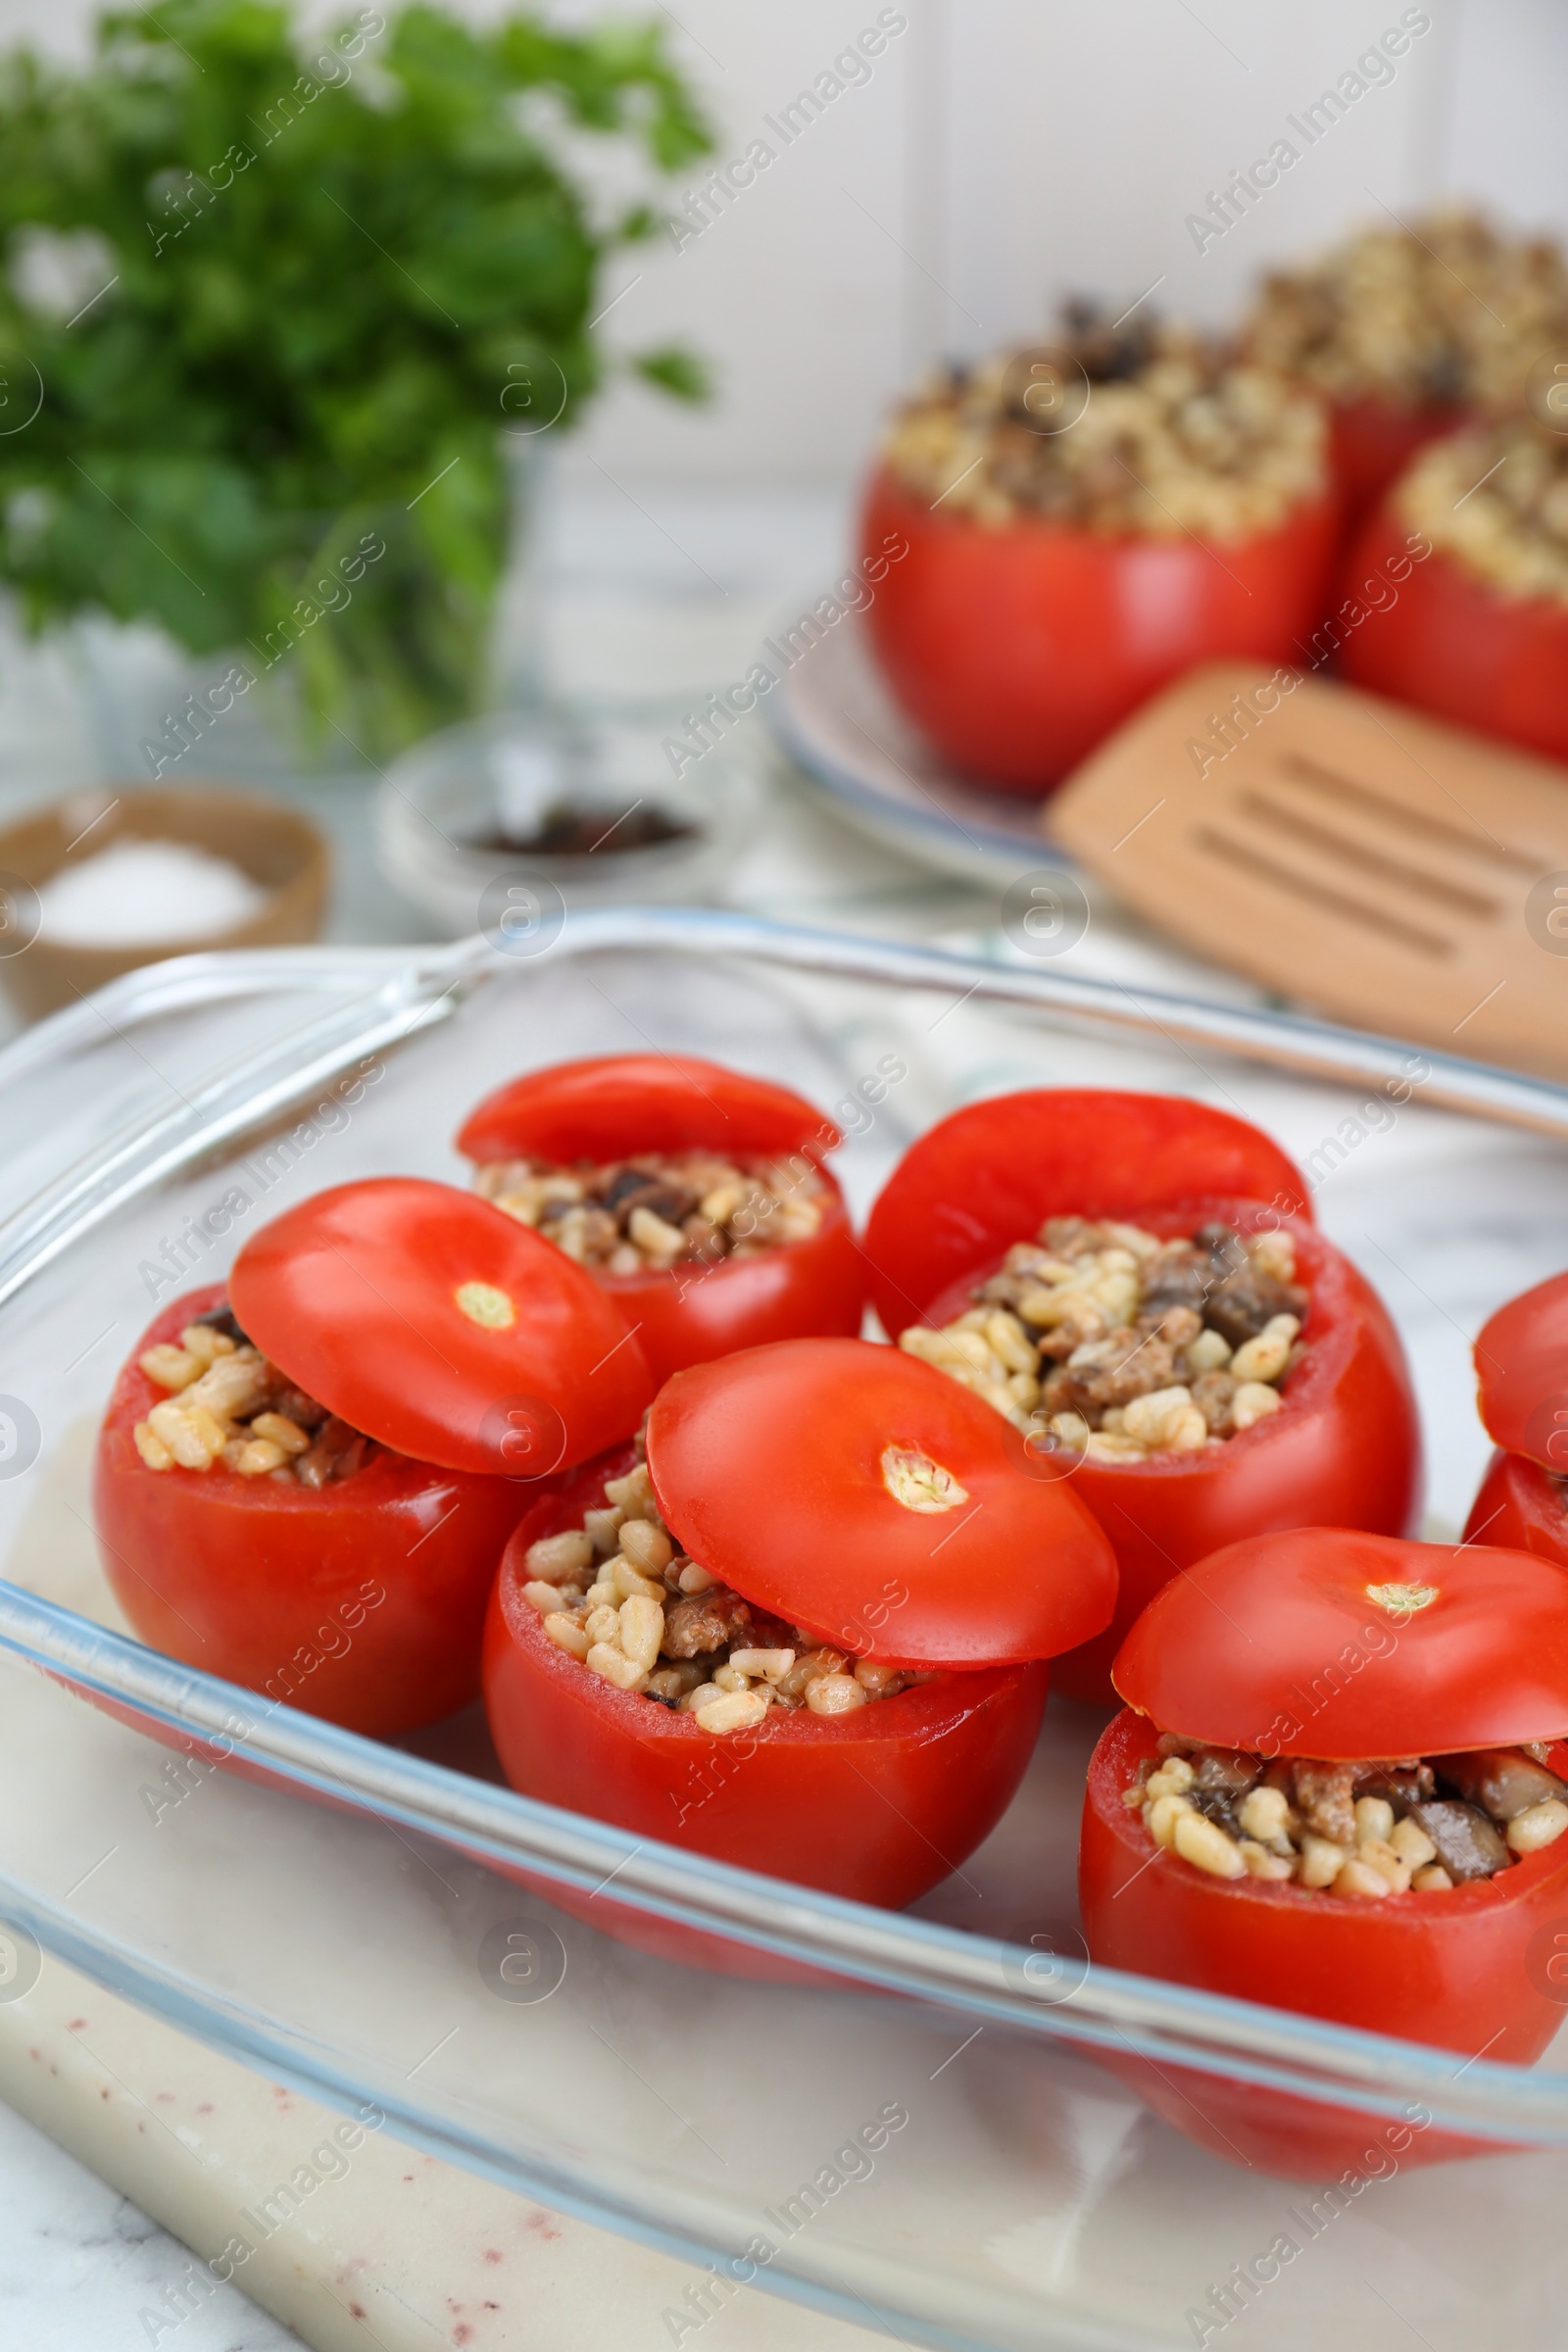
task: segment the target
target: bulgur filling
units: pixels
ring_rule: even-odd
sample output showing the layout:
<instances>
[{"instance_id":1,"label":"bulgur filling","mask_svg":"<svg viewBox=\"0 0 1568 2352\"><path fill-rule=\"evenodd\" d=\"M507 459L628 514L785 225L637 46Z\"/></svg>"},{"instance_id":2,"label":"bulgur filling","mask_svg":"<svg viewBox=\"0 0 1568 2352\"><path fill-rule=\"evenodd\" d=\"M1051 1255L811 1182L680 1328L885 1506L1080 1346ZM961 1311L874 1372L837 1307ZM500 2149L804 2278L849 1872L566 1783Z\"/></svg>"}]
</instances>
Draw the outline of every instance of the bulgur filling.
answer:
<instances>
[{"instance_id":1,"label":"bulgur filling","mask_svg":"<svg viewBox=\"0 0 1568 2352\"><path fill-rule=\"evenodd\" d=\"M1259 363L1307 381L1340 403L1372 396L1402 409L1448 403L1501 410L1519 403L1526 371L1543 351L1568 338L1568 266L1554 241L1505 238L1471 211L1450 208L1419 220L1410 230L1372 228L1341 246L1311 268L1270 275L1250 323L1249 350Z\"/></svg>"},{"instance_id":2,"label":"bulgur filling","mask_svg":"<svg viewBox=\"0 0 1568 2352\"><path fill-rule=\"evenodd\" d=\"M1494 427L1478 427L1436 442L1418 456L1396 493L1399 515L1423 531L1433 544L1486 584L1512 598L1548 598L1568 605L1568 439L1525 416Z\"/></svg>"},{"instance_id":3,"label":"bulgur filling","mask_svg":"<svg viewBox=\"0 0 1568 2352\"><path fill-rule=\"evenodd\" d=\"M1122 1804L1139 1812L1153 1841L1196 1868L1223 1879L1257 1878L1374 1902L1406 1890L1439 1891L1489 1877L1558 1839L1568 1828L1568 1788L1546 1765L1546 1743L1434 1757L1349 1762L1280 1759L1214 1747L1169 1733L1159 1736L1157 1767L1123 1791Z\"/></svg>"},{"instance_id":4,"label":"bulgur filling","mask_svg":"<svg viewBox=\"0 0 1568 2352\"><path fill-rule=\"evenodd\" d=\"M827 1188L816 1166L803 1153L788 1163L736 1159L696 1152L679 1154L642 1154L606 1164L583 1161L566 1168L527 1159L479 1163L473 1188L509 1214L535 1229L579 1262L616 1276L749 1255L816 1236L827 1201Z\"/></svg>"},{"instance_id":5,"label":"bulgur filling","mask_svg":"<svg viewBox=\"0 0 1568 2352\"><path fill-rule=\"evenodd\" d=\"M945 1328L906 1328L899 1346L970 1388L1017 1426L1102 1462L1139 1461L1156 1453L1197 1451L1227 1439L1283 1408L1281 1385L1306 1354L1298 1338L1310 1299L1297 1281L1294 1243L1283 1231L1245 1237L1223 1222L1205 1225L1190 1239L1163 1240L1131 1224L1056 1216L1045 1221L1038 1242L1014 1245L1001 1271L973 1292L974 1305Z\"/></svg>"},{"instance_id":6,"label":"bulgur filling","mask_svg":"<svg viewBox=\"0 0 1568 2352\"><path fill-rule=\"evenodd\" d=\"M132 1431L139 1454L150 1469L161 1472L176 1466L203 1473L219 1463L246 1478L316 1489L351 1477L381 1449L302 1391L250 1344L226 1305L214 1308L184 1328L178 1342L155 1345L138 1361L149 1380L169 1393Z\"/></svg>"},{"instance_id":7,"label":"bulgur filling","mask_svg":"<svg viewBox=\"0 0 1568 2352\"><path fill-rule=\"evenodd\" d=\"M1077 362L1041 375L1030 348L1001 352L971 368L954 367L932 377L898 413L885 443L885 463L904 487L928 505L1000 529L1028 517L1077 526L1101 534L1174 537L1190 532L1229 541L1274 528L1300 503L1320 495L1325 482L1325 425L1318 402L1263 367L1238 362L1219 345L1170 326L1104 328L1079 308L1060 346L1046 347ZM1089 380L1088 405L1070 425L1064 420L1085 397L1079 366Z\"/></svg>"},{"instance_id":8,"label":"bulgur filling","mask_svg":"<svg viewBox=\"0 0 1568 2352\"><path fill-rule=\"evenodd\" d=\"M586 1511L580 1527L540 1539L527 1548L522 1597L541 1615L545 1636L591 1672L671 1710L691 1714L709 1734L753 1731L774 1709L837 1716L935 1678L929 1673L907 1673L856 1659L747 1601L679 1550L659 1514L645 1463L640 1461L625 1476L607 1482L605 1505Z\"/></svg>"}]
</instances>

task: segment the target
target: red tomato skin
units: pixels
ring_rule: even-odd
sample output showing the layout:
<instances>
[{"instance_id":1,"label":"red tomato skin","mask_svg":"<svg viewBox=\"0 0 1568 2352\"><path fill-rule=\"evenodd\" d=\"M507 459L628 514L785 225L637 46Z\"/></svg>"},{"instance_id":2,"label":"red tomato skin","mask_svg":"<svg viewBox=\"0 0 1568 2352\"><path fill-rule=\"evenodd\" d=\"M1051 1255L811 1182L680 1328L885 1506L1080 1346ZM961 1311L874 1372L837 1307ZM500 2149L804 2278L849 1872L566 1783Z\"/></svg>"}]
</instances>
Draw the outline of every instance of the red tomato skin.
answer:
<instances>
[{"instance_id":1,"label":"red tomato skin","mask_svg":"<svg viewBox=\"0 0 1568 2352\"><path fill-rule=\"evenodd\" d=\"M1338 535L1338 503L1331 494L1300 506L1274 531L1211 549L1192 538L1114 537L1031 520L992 529L908 497L883 468L868 485L861 524L862 561L884 561L901 543L906 552L889 562L866 615L876 659L897 700L945 760L1003 790L1037 796L1058 783L1115 726L1159 688L1200 662L1227 656L1296 662L1295 640L1316 623Z\"/></svg>"},{"instance_id":2,"label":"red tomato skin","mask_svg":"<svg viewBox=\"0 0 1568 2352\"><path fill-rule=\"evenodd\" d=\"M1484 1324L1474 1344L1479 1408L1484 1425L1498 1446L1540 1462L1547 1469L1568 1474L1568 1274L1555 1275L1502 1304Z\"/></svg>"},{"instance_id":3,"label":"red tomato skin","mask_svg":"<svg viewBox=\"0 0 1568 2352\"><path fill-rule=\"evenodd\" d=\"M1348 524L1353 528L1378 504L1421 448L1460 426L1467 419L1464 409L1441 403L1402 408L1371 396L1331 406L1331 465L1339 488Z\"/></svg>"},{"instance_id":4,"label":"red tomato skin","mask_svg":"<svg viewBox=\"0 0 1568 2352\"><path fill-rule=\"evenodd\" d=\"M410 1732L453 1712L477 1694L484 1612L499 1556L531 1490L511 1480L441 1469L383 1451L353 1478L317 1491L242 1479L226 1469L151 1471L136 1450L131 1429L164 1395L138 1368L144 1348L169 1339L225 1296L218 1286L190 1294L161 1310L119 1377L100 1435L94 1469L94 1510L103 1566L116 1597L139 1638L166 1654L356 1731L385 1738Z\"/></svg>"},{"instance_id":5,"label":"red tomato skin","mask_svg":"<svg viewBox=\"0 0 1568 2352\"><path fill-rule=\"evenodd\" d=\"M636 1339L588 1271L532 1230L468 1191L420 1178L380 1176L326 1189L299 1201L248 1236L228 1272L228 1295L243 1329L305 1390L352 1425L415 1459L482 1475L553 1470L590 1457L635 1429L657 1387ZM497 1326L472 1317L460 1304L465 1290L494 1287L512 1303L511 1321ZM522 1408L523 1443L511 1408Z\"/></svg>"},{"instance_id":6,"label":"red tomato skin","mask_svg":"<svg viewBox=\"0 0 1568 2352\"><path fill-rule=\"evenodd\" d=\"M1549 598L1506 598L1435 548L1397 586L1396 601L1379 608L1349 634L1339 655L1344 676L1355 685L1421 708L1480 734L1507 739L1558 760L1568 760L1568 606ZM1346 595L1406 547L1407 526L1387 503L1366 523L1354 542L1344 584Z\"/></svg>"},{"instance_id":7,"label":"red tomato skin","mask_svg":"<svg viewBox=\"0 0 1568 2352\"><path fill-rule=\"evenodd\" d=\"M457 1149L479 1163L526 1156L568 1165L583 1158L600 1164L645 1152L712 1150L748 1157L804 1153L823 1187L821 1227L815 1236L741 1258L622 1277L590 1269L638 1337L659 1386L675 1371L753 1346L793 1337L858 1335L863 1314L864 1268L838 1184L820 1158L842 1141L842 1130L799 1095L761 1078L693 1057L632 1054L593 1057L526 1073L482 1101L457 1137Z\"/></svg>"},{"instance_id":8,"label":"red tomato skin","mask_svg":"<svg viewBox=\"0 0 1568 2352\"><path fill-rule=\"evenodd\" d=\"M525 1550L539 1537L573 1525L603 1498L605 1478L624 1474L636 1456L623 1448L552 1485L520 1521L507 1549L485 1628L483 1685L492 1735L510 1784L526 1795L610 1822L628 1831L819 1889L886 1907L903 1907L960 1865L995 1825L1010 1801L1032 1753L1045 1701L1046 1668L1037 1664L952 1675L836 1718L771 1713L760 1735L718 1738L636 1693L619 1691L554 1645L522 1592Z\"/></svg>"},{"instance_id":9,"label":"red tomato skin","mask_svg":"<svg viewBox=\"0 0 1568 2352\"><path fill-rule=\"evenodd\" d=\"M815 1336L858 1336L862 1322L865 1274L863 1260L835 1178L822 1168L822 1220L816 1235L760 1250L755 1255L622 1277L591 1270L635 1334L660 1386L675 1371L769 1342Z\"/></svg>"},{"instance_id":10,"label":"red tomato skin","mask_svg":"<svg viewBox=\"0 0 1568 2352\"><path fill-rule=\"evenodd\" d=\"M816 1338L738 1354L665 1384L644 1431L649 1474L664 1522L694 1560L790 1624L812 1629L830 1645L891 1665L968 1672L1057 1655L1109 1622L1117 1584L1112 1549L1102 1530L1052 1465L1033 1476L1020 1435L977 1396L906 1353L875 1343ZM885 1450L891 1442L940 1463L964 1491L939 1534L931 1516L902 1506L887 1488Z\"/></svg>"},{"instance_id":11,"label":"red tomato skin","mask_svg":"<svg viewBox=\"0 0 1568 2352\"><path fill-rule=\"evenodd\" d=\"M1369 1904L1251 1879L1221 1881L1156 1849L1139 1818L1120 1803L1121 1792L1155 1753L1157 1731L1149 1720L1125 1708L1102 1734L1090 1764L1081 1836L1079 1885L1083 1926L1092 1963L1358 2028L1520 2066L1534 2062L1563 2023L1564 2007L1543 1990L1528 1957L1532 1936L1563 1915L1568 1899L1568 1856L1551 1847L1517 1861L1496 1881ZM1288 2176L1317 2178L1355 2157L1387 2126L1379 2119L1196 2073L1183 2075L1192 2096L1140 2069L1137 2087L1177 2129L1222 2155ZM1412 2165L1476 2152L1481 2142L1432 2131L1416 2137L1399 2161Z\"/></svg>"},{"instance_id":12,"label":"red tomato skin","mask_svg":"<svg viewBox=\"0 0 1568 2352\"><path fill-rule=\"evenodd\" d=\"M1388 1535L1413 1535L1421 1517L1423 1473L1420 1428L1403 1350L1383 1304L1356 1269L1316 1228L1269 1210L1267 1226L1293 1234L1299 1272L1313 1295L1301 1337L1313 1351L1286 1384L1282 1411L1200 1454L1163 1456L1139 1464L1083 1462L1069 1483L1107 1535L1115 1551L1119 1582L1115 1613L1107 1630L1054 1661L1053 1684L1064 1695L1108 1705L1119 1703L1110 1680L1110 1663L1138 1616L1174 1575L1245 1537L1303 1526L1343 1525ZM1211 1214L1252 1231L1264 1213L1247 1202L1211 1201L1139 1214L1147 1228L1162 1235L1188 1231ZM959 1313L969 1300L967 1283L935 1303L925 1320L938 1324Z\"/></svg>"},{"instance_id":13,"label":"red tomato skin","mask_svg":"<svg viewBox=\"0 0 1568 2352\"><path fill-rule=\"evenodd\" d=\"M1568 1570L1568 1515L1558 1479L1531 1458L1498 1450L1493 1454L1465 1526L1462 1542L1530 1551Z\"/></svg>"},{"instance_id":14,"label":"red tomato skin","mask_svg":"<svg viewBox=\"0 0 1568 2352\"><path fill-rule=\"evenodd\" d=\"M589 1057L524 1073L487 1096L469 1115L456 1139L458 1152L479 1162L529 1156L564 1165L582 1159L602 1163L633 1154L706 1149L759 1156L807 1149L814 1157L842 1142L841 1129L804 1098L768 1080L696 1057L648 1054Z\"/></svg>"},{"instance_id":15,"label":"red tomato skin","mask_svg":"<svg viewBox=\"0 0 1568 2352\"><path fill-rule=\"evenodd\" d=\"M906 1153L870 1211L862 1246L870 1271L871 1301L890 1337L916 1321L958 1281L982 1279L1014 1243L1033 1240L1046 1217L1065 1213L1145 1223L1149 1211L1219 1198L1262 1202L1312 1223L1306 1179L1284 1152L1251 1124L1187 1098L1095 1089L1033 1089L966 1104L931 1128Z\"/></svg>"},{"instance_id":16,"label":"red tomato skin","mask_svg":"<svg viewBox=\"0 0 1568 2352\"><path fill-rule=\"evenodd\" d=\"M1115 1684L1125 1702L1147 1717L1207 1743L1262 1754L1337 1759L1446 1754L1559 1738L1568 1726L1568 1585L1549 1559L1491 1544L1415 1542L1341 1526L1308 1526L1250 1536L1170 1580L1139 1618L1113 1663Z\"/></svg>"}]
</instances>

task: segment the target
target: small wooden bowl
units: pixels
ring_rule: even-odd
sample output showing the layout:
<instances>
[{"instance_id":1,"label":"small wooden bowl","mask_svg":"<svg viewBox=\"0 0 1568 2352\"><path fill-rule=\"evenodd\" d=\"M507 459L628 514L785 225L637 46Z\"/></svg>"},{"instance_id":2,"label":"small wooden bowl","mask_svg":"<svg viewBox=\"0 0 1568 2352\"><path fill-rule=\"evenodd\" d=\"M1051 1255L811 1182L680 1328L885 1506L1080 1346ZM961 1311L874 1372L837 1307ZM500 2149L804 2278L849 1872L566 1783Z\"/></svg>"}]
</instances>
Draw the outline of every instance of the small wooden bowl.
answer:
<instances>
[{"instance_id":1,"label":"small wooden bowl","mask_svg":"<svg viewBox=\"0 0 1568 2352\"><path fill-rule=\"evenodd\" d=\"M0 828L0 983L26 1021L77 1001L121 974L169 957L208 950L309 943L319 935L332 868L326 837L307 818L279 802L215 785L176 789L105 786L101 791L78 793ZM176 842L225 858L268 891L268 901L248 921L203 936L100 948L53 942L35 930L36 909L14 885L36 890L63 868L74 849L85 858L127 836ZM95 802L107 810L94 822Z\"/></svg>"}]
</instances>

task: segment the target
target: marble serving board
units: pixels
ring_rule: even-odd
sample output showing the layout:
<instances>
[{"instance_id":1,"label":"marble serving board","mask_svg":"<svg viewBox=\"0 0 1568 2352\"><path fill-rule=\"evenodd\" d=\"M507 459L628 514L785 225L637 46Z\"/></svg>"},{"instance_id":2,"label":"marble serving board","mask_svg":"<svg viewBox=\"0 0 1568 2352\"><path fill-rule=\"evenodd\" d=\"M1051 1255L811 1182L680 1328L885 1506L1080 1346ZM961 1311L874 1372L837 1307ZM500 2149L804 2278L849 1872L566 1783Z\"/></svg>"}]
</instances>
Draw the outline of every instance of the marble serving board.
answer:
<instances>
[{"instance_id":1,"label":"marble serving board","mask_svg":"<svg viewBox=\"0 0 1568 2352\"><path fill-rule=\"evenodd\" d=\"M702 2267L596 2229L395 2141L372 2109L344 2117L207 2047L46 1954L38 1980L23 1998L0 2002L0 2097L170 2230L192 2254L184 2276L148 2292L138 2316L149 2342L164 2345L189 2320L191 2352L209 2340L195 2323L228 2279L320 2352L431 2352L438 2344L479 2352L589 2352L676 2341L705 2314L725 2310L727 2340L752 2352L866 2352L884 2337L730 2281L716 2294ZM129 1631L103 1578L82 1514L93 1426L82 1422L59 1448L7 1565L11 1580L119 1631Z\"/></svg>"}]
</instances>

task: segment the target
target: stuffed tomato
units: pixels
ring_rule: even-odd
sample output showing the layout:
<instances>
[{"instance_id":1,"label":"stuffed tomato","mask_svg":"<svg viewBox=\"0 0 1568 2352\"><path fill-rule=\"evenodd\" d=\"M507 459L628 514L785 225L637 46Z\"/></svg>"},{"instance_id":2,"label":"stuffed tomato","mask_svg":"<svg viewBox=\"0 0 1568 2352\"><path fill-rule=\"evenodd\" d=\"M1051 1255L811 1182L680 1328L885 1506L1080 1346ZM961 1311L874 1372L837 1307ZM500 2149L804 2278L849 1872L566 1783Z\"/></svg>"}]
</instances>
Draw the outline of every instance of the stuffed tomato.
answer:
<instances>
[{"instance_id":1,"label":"stuffed tomato","mask_svg":"<svg viewBox=\"0 0 1568 2352\"><path fill-rule=\"evenodd\" d=\"M1347 586L1386 568L1403 581L1396 598L1353 629L1341 650L1345 675L1359 686L1414 704L1483 734L1505 737L1561 762L1568 759L1568 442L1554 424L1523 416L1493 427L1478 426L1436 444L1415 461L1361 531ZM1405 577L1397 567L1415 543L1431 550Z\"/></svg>"},{"instance_id":2,"label":"stuffed tomato","mask_svg":"<svg viewBox=\"0 0 1568 2352\"><path fill-rule=\"evenodd\" d=\"M798 1336L858 1334L864 1273L838 1183L823 1162L843 1133L802 1097L768 1081L699 1059L650 1054L596 1057L530 1072L488 1097L466 1121L456 1144L475 1165L475 1189L593 1272L638 1336L657 1378L740 1348ZM886 1064L870 1084L878 1101L901 1070Z\"/></svg>"},{"instance_id":3,"label":"stuffed tomato","mask_svg":"<svg viewBox=\"0 0 1568 2352\"><path fill-rule=\"evenodd\" d=\"M493 1738L510 1782L526 1794L753 1869L877 1904L902 1906L960 1865L1005 1810L1031 1754L1046 1694L1046 1659L1106 1622L1115 1585L1109 1545L1068 1487L1026 1475L1008 1430L974 1398L895 1351L850 1339L781 1342L678 1374L659 1394L644 1441L549 1487L510 1541L485 1633L484 1690Z\"/></svg>"},{"instance_id":4,"label":"stuffed tomato","mask_svg":"<svg viewBox=\"0 0 1568 2352\"><path fill-rule=\"evenodd\" d=\"M1568 321L1568 271L1556 241L1509 234L1471 210L1446 205L1411 222L1371 226L1306 265L1269 273L1244 329L1244 346L1255 361L1314 389L1330 403L1334 467L1352 524L1365 516L1423 445L1481 416L1517 408L1534 366L1562 344ZM1407 46L1407 35L1395 28L1385 39Z\"/></svg>"},{"instance_id":5,"label":"stuffed tomato","mask_svg":"<svg viewBox=\"0 0 1568 2352\"><path fill-rule=\"evenodd\" d=\"M118 1382L99 1440L94 1476L95 1520L106 1575L133 1628L152 1645L194 1666L361 1731L393 1736L437 1719L475 1696L485 1604L506 1539L533 1494L527 1479L584 1457L634 1427L654 1388L646 1364L615 1310L586 1273L472 1197L444 1185L386 1179L318 1194L256 1233L241 1251L226 1285L172 1301L152 1324Z\"/></svg>"},{"instance_id":6,"label":"stuffed tomato","mask_svg":"<svg viewBox=\"0 0 1568 2352\"><path fill-rule=\"evenodd\" d=\"M1316 622L1338 533L1338 509L1328 487L1324 415L1315 397L1191 335L1135 320L1122 330L1080 318L1059 346L1000 354L971 369L952 368L907 402L895 420L866 493L861 532L865 573L879 583L865 618L877 663L907 715L948 762L1005 790L1039 795L1058 782L1147 698L1198 663L1227 655L1283 662Z\"/></svg>"},{"instance_id":7,"label":"stuffed tomato","mask_svg":"<svg viewBox=\"0 0 1568 2352\"><path fill-rule=\"evenodd\" d=\"M1387 1312L1362 1277L1314 1226L1302 1176L1269 1140L1245 1122L1183 1098L1046 1089L984 1101L953 1114L911 1147L873 1208L864 1236L874 1306L899 1345L974 1390L1020 1431L1039 1467L1066 1474L1114 1545L1121 1584L1111 1627L1054 1671L1065 1693L1110 1703L1109 1663L1134 1619L1170 1576L1241 1537L1328 1520L1402 1535L1420 1510L1420 1438L1403 1353Z\"/></svg>"},{"instance_id":8,"label":"stuffed tomato","mask_svg":"<svg viewBox=\"0 0 1568 2352\"><path fill-rule=\"evenodd\" d=\"M1568 1582L1543 1560L1512 1550L1419 1544L1320 1527L1237 1544L1167 1586L1140 1619L1116 1658L1115 1683L1128 1707L1107 1729L1091 1762L1082 1832L1080 1889L1087 1947L1097 1963L1516 2065L1532 2063L1562 2023L1563 2009L1544 1964L1568 1895ZM1141 2063L1119 2064L1169 2122L1222 2156L1310 2178L1352 2159L1374 2126L1363 2115L1184 2071L1182 2082ZM1432 2131L1406 2159L1419 2163L1474 2149L1450 2132Z\"/></svg>"},{"instance_id":9,"label":"stuffed tomato","mask_svg":"<svg viewBox=\"0 0 1568 2352\"><path fill-rule=\"evenodd\" d=\"M1467 412L1449 403L1424 403L1401 408L1374 395L1337 403L1331 410L1330 445L1333 470L1340 487L1347 522L1353 528L1361 524L1410 464L1431 441L1442 438L1467 421Z\"/></svg>"},{"instance_id":10,"label":"stuffed tomato","mask_svg":"<svg viewBox=\"0 0 1568 2352\"><path fill-rule=\"evenodd\" d=\"M1480 1414L1496 1446L1466 1524L1465 1541L1526 1549L1568 1569L1568 1274L1555 1276L1505 1304L1484 1326L1474 1346Z\"/></svg>"}]
</instances>

